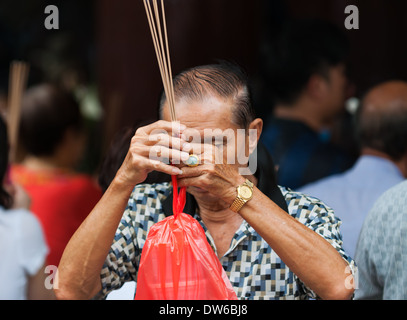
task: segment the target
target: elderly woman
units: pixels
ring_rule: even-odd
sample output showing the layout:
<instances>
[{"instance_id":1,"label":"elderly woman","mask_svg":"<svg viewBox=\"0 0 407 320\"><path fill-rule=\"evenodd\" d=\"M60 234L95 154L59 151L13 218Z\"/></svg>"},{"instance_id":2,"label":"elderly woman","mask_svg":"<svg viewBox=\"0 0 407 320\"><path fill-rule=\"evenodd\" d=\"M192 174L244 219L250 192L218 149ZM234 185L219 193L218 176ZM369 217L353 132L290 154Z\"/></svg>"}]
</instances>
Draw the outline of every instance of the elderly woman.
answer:
<instances>
[{"instance_id":1,"label":"elderly woman","mask_svg":"<svg viewBox=\"0 0 407 320\"><path fill-rule=\"evenodd\" d=\"M353 293L351 269L354 261L342 250L339 223L332 210L319 201L276 185L272 176L267 175L265 169L249 163L249 153L253 158L262 128L262 120L254 116L251 106L247 81L241 70L228 64L217 64L193 68L182 73L173 80L179 126L169 122L170 116L165 96L161 100L161 114L162 120L138 129L132 140L127 156L105 194L71 239L64 253L58 272L59 287L56 291L58 298L73 299L99 297L121 286L125 281L136 279L142 249L151 225L163 219L169 214L172 187L169 183L142 184L148 173L154 170L178 176L179 186L186 186L189 194L185 210L199 221L206 232L209 241L227 274L239 299L302 299L318 297L324 299L349 299ZM170 165L166 159L179 165ZM208 132L212 132L212 138L208 139Z\"/></svg>"}]
</instances>

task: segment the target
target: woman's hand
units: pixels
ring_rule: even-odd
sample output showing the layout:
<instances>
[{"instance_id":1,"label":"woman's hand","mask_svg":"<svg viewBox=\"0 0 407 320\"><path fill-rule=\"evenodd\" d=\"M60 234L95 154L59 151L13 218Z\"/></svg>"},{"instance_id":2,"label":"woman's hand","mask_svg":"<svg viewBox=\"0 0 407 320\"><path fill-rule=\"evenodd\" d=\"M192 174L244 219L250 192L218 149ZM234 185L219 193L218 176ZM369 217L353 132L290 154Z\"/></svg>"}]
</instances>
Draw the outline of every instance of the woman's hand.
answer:
<instances>
[{"instance_id":1,"label":"woman's hand","mask_svg":"<svg viewBox=\"0 0 407 320\"><path fill-rule=\"evenodd\" d=\"M244 182L246 180L238 173L238 167L234 164L228 164L224 156L218 147L211 144L203 144L201 145L193 145L191 146L195 154L199 157L200 163L198 166L194 167L182 166L182 174L178 175L178 183L179 187L190 186L198 187L214 195L225 202L231 204L236 197L236 187Z\"/></svg>"},{"instance_id":2,"label":"woman's hand","mask_svg":"<svg viewBox=\"0 0 407 320\"><path fill-rule=\"evenodd\" d=\"M131 140L130 148L122 165L115 177L116 181L119 181L124 184L133 186L144 181L149 173L154 170L173 175L177 175L183 172L178 168L170 165L169 163L180 163L188 158L189 154L182 151L182 147L187 143L179 137L184 129L185 131L185 126L178 123L160 120L149 125L139 128Z\"/></svg>"}]
</instances>

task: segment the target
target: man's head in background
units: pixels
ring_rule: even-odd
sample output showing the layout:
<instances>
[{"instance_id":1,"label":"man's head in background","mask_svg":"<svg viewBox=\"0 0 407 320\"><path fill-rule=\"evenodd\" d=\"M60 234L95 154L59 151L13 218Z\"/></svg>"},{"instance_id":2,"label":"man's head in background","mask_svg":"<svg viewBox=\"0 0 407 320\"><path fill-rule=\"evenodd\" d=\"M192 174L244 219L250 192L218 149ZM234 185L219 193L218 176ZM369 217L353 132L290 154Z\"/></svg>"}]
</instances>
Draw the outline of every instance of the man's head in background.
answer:
<instances>
[{"instance_id":1,"label":"man's head in background","mask_svg":"<svg viewBox=\"0 0 407 320\"><path fill-rule=\"evenodd\" d=\"M301 20L288 23L282 27L281 31L273 40L269 51L267 63L268 90L274 101L274 108L276 116L283 115L294 115L299 121L304 113L310 116L308 125L318 132L322 125L329 122L344 110L344 104L347 88L346 65L349 48L349 43L344 33L337 27L327 22L316 20Z\"/></svg>"},{"instance_id":2,"label":"man's head in background","mask_svg":"<svg viewBox=\"0 0 407 320\"><path fill-rule=\"evenodd\" d=\"M356 123L356 128L362 154L371 154L387 158L395 163L399 168L404 176L407 177L407 82L401 81L387 81L373 87L365 96L360 107L357 112Z\"/></svg>"}]
</instances>

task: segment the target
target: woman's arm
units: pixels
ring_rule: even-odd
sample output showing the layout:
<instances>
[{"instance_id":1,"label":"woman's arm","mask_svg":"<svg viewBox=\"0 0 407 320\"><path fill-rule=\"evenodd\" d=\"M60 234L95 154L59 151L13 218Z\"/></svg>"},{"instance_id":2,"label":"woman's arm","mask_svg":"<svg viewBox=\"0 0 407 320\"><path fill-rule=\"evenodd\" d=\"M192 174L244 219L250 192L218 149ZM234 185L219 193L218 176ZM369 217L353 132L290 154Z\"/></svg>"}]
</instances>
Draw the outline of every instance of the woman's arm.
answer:
<instances>
[{"instance_id":1,"label":"woman's arm","mask_svg":"<svg viewBox=\"0 0 407 320\"><path fill-rule=\"evenodd\" d=\"M132 191L135 185L144 181L148 173L155 170L170 174L180 174L181 170L160 161L150 159L150 153L153 147L155 152L159 152L164 158L180 161L182 157L188 157L187 153L183 154L180 150L170 146L169 138L177 129L177 125L164 121L159 121L138 129L132 139L129 151L121 167L107 190L94 208L75 233L66 247L59 266L56 279L57 283L55 292L58 299L89 299L93 297L101 290L100 273L111 246L115 233ZM177 140L177 145L182 147L183 143L182 139L171 137L172 142ZM177 135L179 137L179 123ZM158 135L161 139L156 139ZM161 140L161 144L156 142ZM162 132L156 134L153 132Z\"/></svg>"},{"instance_id":2,"label":"woman's arm","mask_svg":"<svg viewBox=\"0 0 407 320\"><path fill-rule=\"evenodd\" d=\"M110 248L115 233L123 213L132 190L132 187L118 183L114 179L112 183L96 206L75 233L69 242L65 250L60 262L57 274L55 292L58 299L89 299L96 295L101 289L100 272Z\"/></svg>"},{"instance_id":3,"label":"woman's arm","mask_svg":"<svg viewBox=\"0 0 407 320\"><path fill-rule=\"evenodd\" d=\"M345 284L349 281L348 264L331 244L321 236L285 212L256 188L255 187L253 198L245 204L239 213L263 238L273 249L284 262L301 280L308 287L314 291L317 295L323 299L350 299L354 291L354 288L347 288Z\"/></svg>"}]
</instances>

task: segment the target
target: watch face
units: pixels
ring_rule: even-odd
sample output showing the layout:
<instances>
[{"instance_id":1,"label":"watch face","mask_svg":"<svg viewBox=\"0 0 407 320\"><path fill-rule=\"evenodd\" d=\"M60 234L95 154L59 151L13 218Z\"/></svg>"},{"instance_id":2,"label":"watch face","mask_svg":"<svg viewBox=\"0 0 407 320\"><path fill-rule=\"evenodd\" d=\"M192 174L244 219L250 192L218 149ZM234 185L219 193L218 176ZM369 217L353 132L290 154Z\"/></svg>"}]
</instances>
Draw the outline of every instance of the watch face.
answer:
<instances>
[{"instance_id":1,"label":"watch face","mask_svg":"<svg viewBox=\"0 0 407 320\"><path fill-rule=\"evenodd\" d=\"M240 186L239 191L240 191L239 194L242 198L246 199L250 199L252 196L252 191L248 186L242 185L244 186Z\"/></svg>"}]
</instances>

